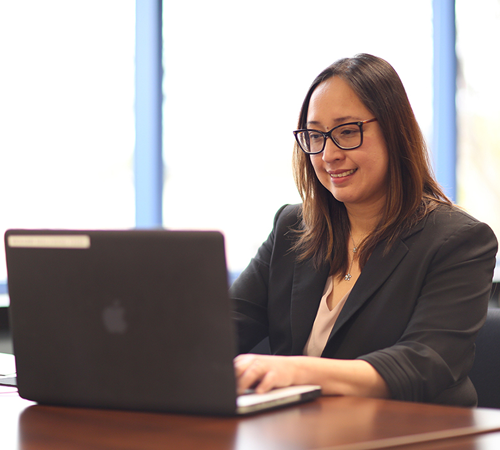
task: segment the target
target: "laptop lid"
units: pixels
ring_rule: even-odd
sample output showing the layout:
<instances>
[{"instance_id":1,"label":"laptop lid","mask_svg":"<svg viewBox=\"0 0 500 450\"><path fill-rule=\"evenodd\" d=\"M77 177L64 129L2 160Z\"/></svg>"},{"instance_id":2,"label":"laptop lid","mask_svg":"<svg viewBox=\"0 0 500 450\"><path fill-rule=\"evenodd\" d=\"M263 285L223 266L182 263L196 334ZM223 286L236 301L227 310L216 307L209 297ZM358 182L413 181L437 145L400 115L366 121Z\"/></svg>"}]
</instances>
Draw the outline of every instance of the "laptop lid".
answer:
<instances>
[{"instance_id":1,"label":"laptop lid","mask_svg":"<svg viewBox=\"0 0 500 450\"><path fill-rule=\"evenodd\" d=\"M236 348L231 318L223 235L217 232L145 230L110 231L28 230L8 230L5 237L10 303L10 315L19 393L22 397L41 403L78 406L210 414L233 414L238 412L233 364ZM318 389L305 389L269 403L266 407L306 400L318 395ZM262 407L252 405L253 400L246 400L239 411L251 412Z\"/></svg>"}]
</instances>

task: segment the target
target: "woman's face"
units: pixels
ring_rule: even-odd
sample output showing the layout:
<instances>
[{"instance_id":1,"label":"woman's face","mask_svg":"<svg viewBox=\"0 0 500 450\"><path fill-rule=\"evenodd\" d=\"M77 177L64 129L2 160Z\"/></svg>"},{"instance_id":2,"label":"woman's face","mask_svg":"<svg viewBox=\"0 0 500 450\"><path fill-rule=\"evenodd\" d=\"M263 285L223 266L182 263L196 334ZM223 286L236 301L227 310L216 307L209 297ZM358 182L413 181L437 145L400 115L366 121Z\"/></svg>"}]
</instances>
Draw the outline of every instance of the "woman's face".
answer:
<instances>
[{"instance_id":1,"label":"woman's face","mask_svg":"<svg viewBox=\"0 0 500 450\"><path fill-rule=\"evenodd\" d=\"M369 208L366 212L372 211L378 214L382 209L386 199L388 170L388 154L385 141L377 121L363 125L363 143L359 148L352 150L343 150L339 148L329 138L322 153L309 156L316 175L324 187L339 201L344 203L349 210L355 207ZM307 128L315 129L326 132L343 123L368 120L374 118L373 114L365 107L358 97L345 81L335 75L319 85L312 94L310 101L307 118Z\"/></svg>"}]
</instances>

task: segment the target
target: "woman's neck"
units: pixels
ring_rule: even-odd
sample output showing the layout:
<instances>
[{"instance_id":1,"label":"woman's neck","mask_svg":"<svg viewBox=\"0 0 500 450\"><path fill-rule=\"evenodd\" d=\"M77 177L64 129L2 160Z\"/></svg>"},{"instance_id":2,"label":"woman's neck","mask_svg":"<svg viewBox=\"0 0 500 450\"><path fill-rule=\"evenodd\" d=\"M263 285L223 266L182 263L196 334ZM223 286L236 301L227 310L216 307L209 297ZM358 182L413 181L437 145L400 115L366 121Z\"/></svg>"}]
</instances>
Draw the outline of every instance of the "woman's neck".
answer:
<instances>
[{"instance_id":1,"label":"woman's neck","mask_svg":"<svg viewBox=\"0 0 500 450\"><path fill-rule=\"evenodd\" d=\"M372 233L379 223L382 216L380 209L372 209L351 207L346 205L346 207L350 223L350 227L351 235L356 243L360 242Z\"/></svg>"}]
</instances>

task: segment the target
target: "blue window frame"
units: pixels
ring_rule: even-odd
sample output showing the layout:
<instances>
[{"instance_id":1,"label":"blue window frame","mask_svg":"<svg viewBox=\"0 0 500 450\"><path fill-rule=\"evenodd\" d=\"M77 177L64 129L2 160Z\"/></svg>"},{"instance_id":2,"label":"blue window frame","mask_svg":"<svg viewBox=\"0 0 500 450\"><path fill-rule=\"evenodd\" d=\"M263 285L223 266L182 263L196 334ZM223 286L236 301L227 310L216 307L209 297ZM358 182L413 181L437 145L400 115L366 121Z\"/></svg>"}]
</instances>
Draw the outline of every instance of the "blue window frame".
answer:
<instances>
[{"instance_id":1,"label":"blue window frame","mask_svg":"<svg viewBox=\"0 0 500 450\"><path fill-rule=\"evenodd\" d=\"M140 228L160 227L162 223L163 161L162 150L162 80L163 76L162 59L162 0L136 0L136 62L135 66L136 80L135 124L136 128L136 143L134 159L136 226Z\"/></svg>"},{"instance_id":2,"label":"blue window frame","mask_svg":"<svg viewBox=\"0 0 500 450\"><path fill-rule=\"evenodd\" d=\"M456 37L455 20L455 0L433 0L433 28L434 32L433 39L433 90L434 94L433 107L433 130L432 149L435 172L438 181L444 189L446 194L455 202L457 185L456 172L457 136L456 113L456 72L457 68L455 46Z\"/></svg>"}]
</instances>

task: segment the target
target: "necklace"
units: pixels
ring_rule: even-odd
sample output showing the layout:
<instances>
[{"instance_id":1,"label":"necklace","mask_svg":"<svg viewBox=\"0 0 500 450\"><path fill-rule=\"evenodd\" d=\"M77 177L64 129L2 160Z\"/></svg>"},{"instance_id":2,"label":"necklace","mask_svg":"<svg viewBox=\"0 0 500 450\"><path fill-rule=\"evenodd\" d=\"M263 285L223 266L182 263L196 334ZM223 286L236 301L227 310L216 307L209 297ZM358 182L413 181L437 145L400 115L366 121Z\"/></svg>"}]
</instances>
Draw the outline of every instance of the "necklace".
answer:
<instances>
[{"instance_id":1,"label":"necklace","mask_svg":"<svg viewBox=\"0 0 500 450\"><path fill-rule=\"evenodd\" d=\"M352 236L351 234L350 236L353 243L353 256L347 273L344 277L345 282L346 281L350 281L352 277L351 272L354 260L355 255L354 255L357 251L357 245L356 245Z\"/></svg>"}]
</instances>

